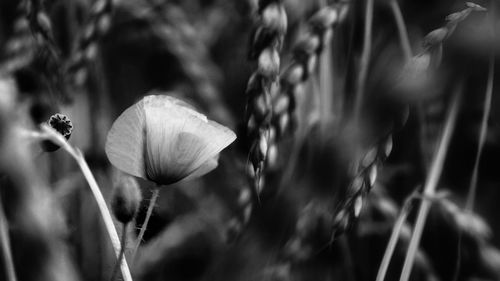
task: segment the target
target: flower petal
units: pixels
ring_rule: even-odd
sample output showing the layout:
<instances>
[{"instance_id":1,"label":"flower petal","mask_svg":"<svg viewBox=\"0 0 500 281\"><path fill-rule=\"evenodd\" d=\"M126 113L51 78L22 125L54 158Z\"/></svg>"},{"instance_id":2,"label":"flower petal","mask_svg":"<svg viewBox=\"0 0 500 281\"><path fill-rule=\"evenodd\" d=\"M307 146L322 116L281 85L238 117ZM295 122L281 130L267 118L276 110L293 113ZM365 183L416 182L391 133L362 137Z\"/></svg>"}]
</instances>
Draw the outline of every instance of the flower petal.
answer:
<instances>
[{"instance_id":1,"label":"flower petal","mask_svg":"<svg viewBox=\"0 0 500 281\"><path fill-rule=\"evenodd\" d=\"M217 168L218 164L219 154L216 155L216 156L208 160L202 164L199 168L195 170L185 178L181 180L182 182L197 178L202 176L210 172L216 168Z\"/></svg>"},{"instance_id":2,"label":"flower petal","mask_svg":"<svg viewBox=\"0 0 500 281\"><path fill-rule=\"evenodd\" d=\"M149 178L159 184L171 184L184 179L230 144L236 137L232 130L209 120L203 115L186 106L184 102L168 96L159 96L144 97L144 111L146 119L146 172Z\"/></svg>"},{"instance_id":3,"label":"flower petal","mask_svg":"<svg viewBox=\"0 0 500 281\"><path fill-rule=\"evenodd\" d=\"M147 179L144 162L144 156L145 120L143 110L142 102L139 102L130 107L121 114L112 126L108 134L105 146L105 151L111 163L120 170L131 175Z\"/></svg>"}]
</instances>

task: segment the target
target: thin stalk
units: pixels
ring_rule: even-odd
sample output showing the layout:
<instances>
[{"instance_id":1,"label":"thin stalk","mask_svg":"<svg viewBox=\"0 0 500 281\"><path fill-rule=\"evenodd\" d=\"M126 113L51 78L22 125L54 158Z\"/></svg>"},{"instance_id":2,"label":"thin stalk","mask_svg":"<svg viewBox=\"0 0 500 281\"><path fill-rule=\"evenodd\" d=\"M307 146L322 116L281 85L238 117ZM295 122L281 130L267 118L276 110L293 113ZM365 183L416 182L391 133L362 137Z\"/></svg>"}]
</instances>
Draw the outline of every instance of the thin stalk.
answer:
<instances>
[{"instance_id":1,"label":"thin stalk","mask_svg":"<svg viewBox=\"0 0 500 281\"><path fill-rule=\"evenodd\" d=\"M403 16L398 3L397 0L390 0L390 6L395 19L398 30L400 42L405 58L406 61L409 61L413 55L412 54L409 38L407 31L406 26L404 22Z\"/></svg>"},{"instance_id":2,"label":"thin stalk","mask_svg":"<svg viewBox=\"0 0 500 281\"><path fill-rule=\"evenodd\" d=\"M80 150L71 146L62 135L57 132L47 125L42 125L42 129L45 134L45 137L51 140L62 147L67 152L75 159L89 185L92 193L96 201L99 210L113 247L117 258L120 256L120 247L121 243L115 227L113 221L112 217L98 185L84 157ZM132 277L127 263L124 258L121 262L121 270L124 281L132 281Z\"/></svg>"},{"instance_id":3,"label":"thin stalk","mask_svg":"<svg viewBox=\"0 0 500 281\"><path fill-rule=\"evenodd\" d=\"M413 202L416 193L412 193L412 195L406 199L404 204L399 214L393 227L389 241L387 246L380 266L377 274L376 281L381 281L385 280L385 277L391 260L396 247L396 245L399 239L399 235L403 227L407 217L411 210L413 206Z\"/></svg>"},{"instance_id":4,"label":"thin stalk","mask_svg":"<svg viewBox=\"0 0 500 281\"><path fill-rule=\"evenodd\" d=\"M399 5L397 0L389 0L390 7L395 19L398 31L401 48L402 48L406 63L410 61L413 55L410 42L409 37L402 13ZM427 134L427 127L424 121L424 116L423 105L422 101L419 101L416 107L416 110L420 126L418 129L419 135L419 146L422 162L423 170L425 173L428 162L424 152L424 146L425 138Z\"/></svg>"},{"instance_id":5,"label":"thin stalk","mask_svg":"<svg viewBox=\"0 0 500 281\"><path fill-rule=\"evenodd\" d=\"M373 0L366 0L365 19L364 31L363 46L361 58L359 75L357 81L355 98L354 109L354 116L356 120L359 116L363 101L364 92L367 76L371 54L372 37L373 7L374 5Z\"/></svg>"},{"instance_id":6,"label":"thin stalk","mask_svg":"<svg viewBox=\"0 0 500 281\"><path fill-rule=\"evenodd\" d=\"M460 82L452 98L452 102L446 120L444 131L440 140L438 149L432 162L430 171L425 183L423 196L430 198L434 197L436 190L443 168L450 142L455 126L459 108L460 100L462 92L462 86ZM413 233L409 245L400 279L400 281L408 281L410 276L426 220L432 202L429 200L423 200L420 205Z\"/></svg>"},{"instance_id":7,"label":"thin stalk","mask_svg":"<svg viewBox=\"0 0 500 281\"><path fill-rule=\"evenodd\" d=\"M137 252L146 230L155 205L158 197L159 195L159 187L155 187L152 191L152 195L150 201L147 211L145 219L141 227L141 229L137 239L137 241L132 254L132 261L136 261L135 260Z\"/></svg>"},{"instance_id":8,"label":"thin stalk","mask_svg":"<svg viewBox=\"0 0 500 281\"><path fill-rule=\"evenodd\" d=\"M399 35L400 44L407 64L413 56L410 42L409 37L402 13L399 5L397 0L389 0L390 7L395 19ZM416 107L416 110L420 126L418 129L419 137L419 146L422 162L423 170L425 173L428 162L427 158L424 152L424 146L425 138L427 134L427 127L424 121L424 116L423 105L422 101L419 101Z\"/></svg>"},{"instance_id":9,"label":"thin stalk","mask_svg":"<svg viewBox=\"0 0 500 281\"><path fill-rule=\"evenodd\" d=\"M324 121L329 120L332 114L333 98L334 91L333 90L333 82L334 74L333 76L332 55L332 46L331 42L327 42L320 56L319 74L320 92L320 120L324 122L321 123L325 125ZM333 33L333 29L331 32Z\"/></svg>"},{"instance_id":10,"label":"thin stalk","mask_svg":"<svg viewBox=\"0 0 500 281\"><path fill-rule=\"evenodd\" d=\"M8 281L18 281L15 273L15 268L12 256L8 229L8 225L3 208L2 204L0 199L0 240L2 251L2 257L4 262L5 268L5 273Z\"/></svg>"},{"instance_id":11,"label":"thin stalk","mask_svg":"<svg viewBox=\"0 0 500 281\"><path fill-rule=\"evenodd\" d=\"M472 213L473 211L475 199L477 191L477 186L479 167L480 162L485 141L486 141L488 125L488 121L490 113L492 96L495 64L494 59L495 59L494 51L492 49L490 56L487 83L483 108L483 112L479 136L477 152L475 157L475 161L467 195L465 207L465 211ZM453 280L457 280L460 273L460 268L462 252L462 240L463 232L461 229L459 232L457 255L454 276ZM493 39L495 34L494 27L494 20L492 20L492 32Z\"/></svg>"},{"instance_id":12,"label":"thin stalk","mask_svg":"<svg viewBox=\"0 0 500 281\"><path fill-rule=\"evenodd\" d=\"M472 211L474 206L475 197L476 197L477 186L479 165L481 158L484 145L486 140L488 128L488 121L490 113L493 88L494 72L494 53L492 52L490 56L489 65L489 70L486 90L484 103L483 108L483 112L481 125L479 137L479 141L473 169L473 171L469 186L465 207L466 211Z\"/></svg>"},{"instance_id":13,"label":"thin stalk","mask_svg":"<svg viewBox=\"0 0 500 281\"><path fill-rule=\"evenodd\" d=\"M352 255L352 251L349 245L349 241L346 236L341 236L339 241L339 245L341 248L341 252L344 258L344 262L343 264L345 268L346 273L346 277L345 280L348 281L354 281L356 280L355 275L355 268Z\"/></svg>"},{"instance_id":14,"label":"thin stalk","mask_svg":"<svg viewBox=\"0 0 500 281\"><path fill-rule=\"evenodd\" d=\"M120 254L117 261L116 262L111 276L110 281L114 281L117 277L119 268L119 265L122 259L124 259L124 257L127 235L127 227L128 223L123 223L122 227L121 246Z\"/></svg>"}]
</instances>

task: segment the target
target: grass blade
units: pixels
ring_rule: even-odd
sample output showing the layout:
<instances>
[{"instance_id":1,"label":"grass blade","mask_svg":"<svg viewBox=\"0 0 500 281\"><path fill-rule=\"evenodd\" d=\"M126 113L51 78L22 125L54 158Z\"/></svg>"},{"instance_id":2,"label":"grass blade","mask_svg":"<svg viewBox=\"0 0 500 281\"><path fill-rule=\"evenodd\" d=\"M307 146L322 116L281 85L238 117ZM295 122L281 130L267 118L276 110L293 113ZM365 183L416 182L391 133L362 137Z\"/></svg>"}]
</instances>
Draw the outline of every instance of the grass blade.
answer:
<instances>
[{"instance_id":1,"label":"grass blade","mask_svg":"<svg viewBox=\"0 0 500 281\"><path fill-rule=\"evenodd\" d=\"M460 83L454 93L452 99L449 112L448 111L444 130L440 140L438 148L431 165L428 176L425 183L423 196L431 198L434 196L443 168L446 157L455 126L459 108L460 100L462 92L462 84ZM414 229L404 263L400 279L400 281L408 281L410 276L423 231L423 230L430 208L432 202L429 200L422 200L418 213Z\"/></svg>"}]
</instances>

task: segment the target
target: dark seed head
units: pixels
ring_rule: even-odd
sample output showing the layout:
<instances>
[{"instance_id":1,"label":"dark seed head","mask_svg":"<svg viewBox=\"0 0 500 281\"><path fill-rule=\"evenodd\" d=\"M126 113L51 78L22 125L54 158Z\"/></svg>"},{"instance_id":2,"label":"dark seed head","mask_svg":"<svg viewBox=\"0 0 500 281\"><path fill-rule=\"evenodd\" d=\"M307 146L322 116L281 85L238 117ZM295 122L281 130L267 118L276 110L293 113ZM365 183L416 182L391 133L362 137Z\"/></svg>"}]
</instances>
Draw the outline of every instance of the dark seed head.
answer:
<instances>
[{"instance_id":1,"label":"dark seed head","mask_svg":"<svg viewBox=\"0 0 500 281\"><path fill-rule=\"evenodd\" d=\"M51 127L57 131L67 139L69 139L71 135L73 128L73 126L71 120L66 116L62 114L58 113L53 115L52 115L48 121L48 123Z\"/></svg>"},{"instance_id":2,"label":"dark seed head","mask_svg":"<svg viewBox=\"0 0 500 281\"><path fill-rule=\"evenodd\" d=\"M67 139L69 139L72 133L73 127L71 120L66 116L57 112L56 114L52 115L47 122L49 126L56 130L58 132ZM51 152L58 150L60 146L49 140L47 140L42 142L42 148L44 151Z\"/></svg>"}]
</instances>

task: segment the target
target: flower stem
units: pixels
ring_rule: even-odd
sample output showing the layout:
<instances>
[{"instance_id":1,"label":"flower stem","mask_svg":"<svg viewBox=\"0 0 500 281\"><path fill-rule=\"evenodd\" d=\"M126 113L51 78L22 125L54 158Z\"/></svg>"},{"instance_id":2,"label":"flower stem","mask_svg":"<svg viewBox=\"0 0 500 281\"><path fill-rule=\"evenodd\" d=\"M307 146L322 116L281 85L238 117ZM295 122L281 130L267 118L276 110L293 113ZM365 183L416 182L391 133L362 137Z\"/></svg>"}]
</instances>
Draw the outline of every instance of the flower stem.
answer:
<instances>
[{"instance_id":1,"label":"flower stem","mask_svg":"<svg viewBox=\"0 0 500 281\"><path fill-rule=\"evenodd\" d=\"M111 276L110 281L114 281L117 277L120 263L122 259L124 259L125 248L127 235L127 227L128 223L123 223L122 227L121 246L120 254L117 261L116 262L114 267L113 272Z\"/></svg>"},{"instance_id":2,"label":"flower stem","mask_svg":"<svg viewBox=\"0 0 500 281\"><path fill-rule=\"evenodd\" d=\"M0 199L0 240L2 251L3 260L5 265L5 273L8 281L17 281L15 270L10 244L9 234L8 230L8 226L3 207Z\"/></svg>"},{"instance_id":3,"label":"flower stem","mask_svg":"<svg viewBox=\"0 0 500 281\"><path fill-rule=\"evenodd\" d=\"M458 112L462 90L461 82L457 87L453 96L451 105L447 117L444 130L440 140L439 146L437 152L434 157L429 174L426 180L423 196L426 197L433 197L439 181L444 164L451 139L454 130ZM410 276L426 220L432 202L429 200L422 200L419 209L414 229L409 245L400 279L400 281L408 281Z\"/></svg>"},{"instance_id":4,"label":"flower stem","mask_svg":"<svg viewBox=\"0 0 500 281\"><path fill-rule=\"evenodd\" d=\"M151 216L158 197L159 195L159 187L155 187L152 191L152 195L150 201L147 211L145 219L141 227L141 229L135 246L132 255L132 261L135 261L137 251L141 243Z\"/></svg>"},{"instance_id":5,"label":"flower stem","mask_svg":"<svg viewBox=\"0 0 500 281\"><path fill-rule=\"evenodd\" d=\"M47 125L42 125L42 129L45 134L44 137L51 140L62 147L66 151L73 157L79 166L84 176L87 181L98 206L100 213L109 236L117 258L120 256L120 241L109 210L98 185L91 171L80 150L71 146L63 136ZM132 277L127 263L124 258L121 262L121 270L124 281L132 281Z\"/></svg>"}]
</instances>

